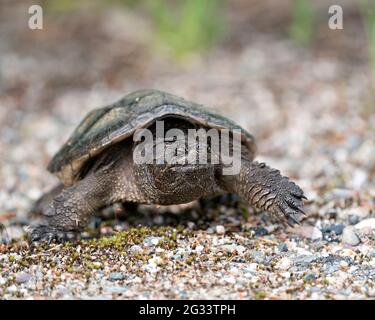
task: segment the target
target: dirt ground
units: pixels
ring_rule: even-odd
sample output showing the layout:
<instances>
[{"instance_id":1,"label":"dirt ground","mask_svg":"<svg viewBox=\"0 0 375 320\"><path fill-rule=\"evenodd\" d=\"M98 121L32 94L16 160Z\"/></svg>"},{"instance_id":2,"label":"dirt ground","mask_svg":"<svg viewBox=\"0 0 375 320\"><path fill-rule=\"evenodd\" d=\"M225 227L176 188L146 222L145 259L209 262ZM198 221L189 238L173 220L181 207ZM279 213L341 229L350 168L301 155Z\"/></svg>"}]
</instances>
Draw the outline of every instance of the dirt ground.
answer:
<instances>
[{"instance_id":1,"label":"dirt ground","mask_svg":"<svg viewBox=\"0 0 375 320\"><path fill-rule=\"evenodd\" d=\"M0 297L4 299L211 299L366 299L375 297L375 112L372 71L367 57L366 37L362 23L355 12L350 11L343 30L332 31L322 25L311 48L299 48L281 30L279 21L272 30L241 10L241 1L235 1L227 15L229 30L216 47L206 53L177 62L164 50L153 45L153 26L142 13L116 9L91 12L77 12L61 15L53 14L45 18L43 32L26 29L26 3L11 5L5 1L0 7L0 220L2 225L0 251ZM142 88L161 89L209 106L236 121L256 137L258 146L258 159L278 168L301 186L309 199L306 203L307 216L299 227L285 229L262 212L256 212L235 198L221 198L179 207L161 208L141 206L136 209L119 207L106 209L109 214L114 211L120 213L115 219L94 219L77 244L68 243L32 248L27 244L26 235L38 221L27 216L33 201L59 181L44 169L51 158L89 110L115 101L131 91Z\"/></svg>"}]
</instances>

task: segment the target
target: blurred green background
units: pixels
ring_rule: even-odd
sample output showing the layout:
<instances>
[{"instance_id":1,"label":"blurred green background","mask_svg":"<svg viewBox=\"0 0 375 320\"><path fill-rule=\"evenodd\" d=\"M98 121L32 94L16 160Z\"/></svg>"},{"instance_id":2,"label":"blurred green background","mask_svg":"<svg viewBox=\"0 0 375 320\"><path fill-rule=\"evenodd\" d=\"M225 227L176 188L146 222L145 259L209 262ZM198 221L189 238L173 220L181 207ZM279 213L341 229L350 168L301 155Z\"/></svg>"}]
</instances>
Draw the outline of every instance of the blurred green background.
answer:
<instances>
[{"instance_id":1,"label":"blurred green background","mask_svg":"<svg viewBox=\"0 0 375 320\"><path fill-rule=\"evenodd\" d=\"M47 0L39 1L48 14L52 15L61 14L70 14L74 12L85 10L101 10L111 8L134 11L144 15L146 19L150 20L154 28L154 35L153 44L158 47L167 48L174 57L180 59L195 53L202 53L215 46L229 33L234 21L228 21L228 13L236 14L241 22L245 20L256 27L263 26L268 23L270 27L276 22L274 31L283 33L299 46L306 47L316 45L316 38L321 29L322 25L326 25L329 17L327 8L331 5L342 5L344 9L345 20L355 18L361 20L367 35L369 60L375 65L375 1L371 0L331 1L320 0L316 1L304 0L261 1L257 0L191 0L187 1L149 0L140 1L132 0Z\"/></svg>"}]
</instances>

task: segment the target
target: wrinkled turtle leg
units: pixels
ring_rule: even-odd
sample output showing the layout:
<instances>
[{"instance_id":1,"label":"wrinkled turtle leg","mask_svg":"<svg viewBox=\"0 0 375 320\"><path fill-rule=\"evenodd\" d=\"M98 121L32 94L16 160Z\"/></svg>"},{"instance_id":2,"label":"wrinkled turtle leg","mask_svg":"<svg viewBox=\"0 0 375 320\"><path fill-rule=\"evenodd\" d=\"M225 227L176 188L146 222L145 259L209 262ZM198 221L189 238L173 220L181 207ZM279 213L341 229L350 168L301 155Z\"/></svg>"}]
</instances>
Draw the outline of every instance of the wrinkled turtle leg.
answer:
<instances>
[{"instance_id":1,"label":"wrinkled turtle leg","mask_svg":"<svg viewBox=\"0 0 375 320\"><path fill-rule=\"evenodd\" d=\"M241 197L245 199L250 205L268 212L273 216L277 217L282 223L290 225L299 224L298 217L300 214L304 214L303 209L303 199L306 198L300 187L286 177L281 175L279 170L273 169L267 166L263 163L254 162L246 159L242 159L241 170L239 175L229 176L221 176L219 180L224 188L230 192L236 192Z\"/></svg>"},{"instance_id":2,"label":"wrinkled turtle leg","mask_svg":"<svg viewBox=\"0 0 375 320\"><path fill-rule=\"evenodd\" d=\"M32 231L30 239L32 242L39 241L45 241L50 242L53 240L60 241L68 239L76 232L80 230L87 224L90 217L100 208L117 201L112 197L113 189L116 184L116 171L114 170L110 173L106 170L101 170L91 174L71 187L65 189L51 201L51 202L43 211L46 223L37 227Z\"/></svg>"},{"instance_id":3,"label":"wrinkled turtle leg","mask_svg":"<svg viewBox=\"0 0 375 320\"><path fill-rule=\"evenodd\" d=\"M47 207L56 196L61 193L64 187L64 185L60 183L54 187L49 191L41 196L35 203L31 209L28 214L31 216L38 215L42 215L45 210Z\"/></svg>"}]
</instances>

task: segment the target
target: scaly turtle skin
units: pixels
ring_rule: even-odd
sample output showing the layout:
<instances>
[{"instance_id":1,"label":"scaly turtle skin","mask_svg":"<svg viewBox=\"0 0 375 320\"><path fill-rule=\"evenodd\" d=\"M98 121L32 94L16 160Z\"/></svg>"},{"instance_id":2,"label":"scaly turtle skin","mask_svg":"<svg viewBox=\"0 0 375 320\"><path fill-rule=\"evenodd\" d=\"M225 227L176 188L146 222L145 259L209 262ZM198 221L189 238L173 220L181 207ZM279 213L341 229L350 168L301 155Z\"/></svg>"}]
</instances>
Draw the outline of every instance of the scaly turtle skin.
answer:
<instances>
[{"instance_id":1,"label":"scaly turtle skin","mask_svg":"<svg viewBox=\"0 0 375 320\"><path fill-rule=\"evenodd\" d=\"M232 121L201 106L168 93L155 90L140 90L130 94L114 104L91 111L81 123L48 165L48 170L58 176L62 183L45 195L37 202L34 211L42 211L47 223L35 228L31 235L31 241L48 240L64 240L68 233L79 231L86 225L90 216L99 209L117 202L129 202L165 205L186 203L201 198L224 193L236 193L254 207L262 209L279 218L283 222L292 225L299 222L297 218L302 212L304 194L301 189L278 171L254 160L256 148L254 137ZM189 129L229 129L230 133L235 129L241 129L241 164L240 173L233 175L223 175L222 170L226 165L219 156L214 153L210 143L203 145L197 143L194 150L194 157L205 149L212 159L216 156L220 158L219 163L197 164L137 164L133 159L133 152L140 142L132 139L137 129L148 128L156 138L156 121L164 120L165 131L176 128L187 134ZM166 152L173 145L166 142ZM182 153L183 160L190 155ZM153 148L158 148L155 138Z\"/></svg>"}]
</instances>

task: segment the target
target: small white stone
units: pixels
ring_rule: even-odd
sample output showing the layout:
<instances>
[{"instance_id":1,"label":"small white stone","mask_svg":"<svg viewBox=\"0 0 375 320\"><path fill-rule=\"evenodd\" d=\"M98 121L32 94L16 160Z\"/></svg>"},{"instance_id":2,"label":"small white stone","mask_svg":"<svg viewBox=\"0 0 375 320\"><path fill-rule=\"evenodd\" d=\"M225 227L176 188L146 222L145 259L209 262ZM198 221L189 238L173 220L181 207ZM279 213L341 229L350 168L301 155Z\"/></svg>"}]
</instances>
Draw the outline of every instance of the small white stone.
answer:
<instances>
[{"instance_id":1,"label":"small white stone","mask_svg":"<svg viewBox=\"0 0 375 320\"><path fill-rule=\"evenodd\" d=\"M295 252L299 255L312 255L312 253L311 252L306 250L306 249L300 247L296 247L295 250Z\"/></svg>"},{"instance_id":2,"label":"small white stone","mask_svg":"<svg viewBox=\"0 0 375 320\"><path fill-rule=\"evenodd\" d=\"M321 231L316 227L310 226L301 226L295 230L295 234L299 235L300 237L309 239L314 240L318 240L322 239L323 236Z\"/></svg>"},{"instance_id":3,"label":"small white stone","mask_svg":"<svg viewBox=\"0 0 375 320\"><path fill-rule=\"evenodd\" d=\"M372 268L375 268L375 258L374 258L370 260L369 263Z\"/></svg>"},{"instance_id":4,"label":"small white stone","mask_svg":"<svg viewBox=\"0 0 375 320\"><path fill-rule=\"evenodd\" d=\"M357 229L360 229L368 227L372 229L375 229L375 218L370 218L363 220L355 225L356 230Z\"/></svg>"},{"instance_id":5,"label":"small white stone","mask_svg":"<svg viewBox=\"0 0 375 320\"><path fill-rule=\"evenodd\" d=\"M29 281L31 277L31 275L27 273L24 272L20 272L16 274L16 282L19 283L25 283Z\"/></svg>"},{"instance_id":6,"label":"small white stone","mask_svg":"<svg viewBox=\"0 0 375 320\"><path fill-rule=\"evenodd\" d=\"M353 227L347 227L343 230L342 241L345 245L346 244L354 246L358 245L360 243L360 239L359 238L355 232Z\"/></svg>"},{"instance_id":7,"label":"small white stone","mask_svg":"<svg viewBox=\"0 0 375 320\"><path fill-rule=\"evenodd\" d=\"M313 292L311 295L311 299L313 300L317 300L321 299L320 294L317 292Z\"/></svg>"},{"instance_id":8,"label":"small white stone","mask_svg":"<svg viewBox=\"0 0 375 320\"><path fill-rule=\"evenodd\" d=\"M40 197L42 193L39 189L33 188L29 190L27 194L28 196L31 200L35 200L39 198Z\"/></svg>"},{"instance_id":9,"label":"small white stone","mask_svg":"<svg viewBox=\"0 0 375 320\"><path fill-rule=\"evenodd\" d=\"M132 245L130 248L130 252L138 252L142 251L142 247L138 245Z\"/></svg>"},{"instance_id":10,"label":"small white stone","mask_svg":"<svg viewBox=\"0 0 375 320\"><path fill-rule=\"evenodd\" d=\"M157 244L158 246L159 240L160 239L155 238L154 237L151 241L152 244L156 246Z\"/></svg>"},{"instance_id":11,"label":"small white stone","mask_svg":"<svg viewBox=\"0 0 375 320\"><path fill-rule=\"evenodd\" d=\"M10 293L13 293L17 291L17 286L13 285L9 286L6 290Z\"/></svg>"},{"instance_id":12,"label":"small white stone","mask_svg":"<svg viewBox=\"0 0 375 320\"><path fill-rule=\"evenodd\" d=\"M353 250L346 248L345 248L341 250L341 254L339 255L346 257L346 256L348 257L352 257L353 259L356 255L356 254Z\"/></svg>"},{"instance_id":13,"label":"small white stone","mask_svg":"<svg viewBox=\"0 0 375 320\"><path fill-rule=\"evenodd\" d=\"M231 284L235 284L236 283L236 279L232 276L227 276L223 278L224 281Z\"/></svg>"},{"instance_id":14,"label":"small white stone","mask_svg":"<svg viewBox=\"0 0 375 320\"><path fill-rule=\"evenodd\" d=\"M197 253L201 253L204 249L205 248L201 245L198 245L195 249L195 250Z\"/></svg>"},{"instance_id":15,"label":"small white stone","mask_svg":"<svg viewBox=\"0 0 375 320\"><path fill-rule=\"evenodd\" d=\"M344 260L340 262L340 268L343 270L347 270L347 269L349 265L346 261L344 261Z\"/></svg>"},{"instance_id":16,"label":"small white stone","mask_svg":"<svg viewBox=\"0 0 375 320\"><path fill-rule=\"evenodd\" d=\"M292 262L289 258L285 257L283 258L276 264L275 268L281 270L287 270L292 266Z\"/></svg>"},{"instance_id":17,"label":"small white stone","mask_svg":"<svg viewBox=\"0 0 375 320\"><path fill-rule=\"evenodd\" d=\"M319 240L323 238L323 234L322 233L319 229L315 227L313 230L311 237L312 240Z\"/></svg>"},{"instance_id":18,"label":"small white stone","mask_svg":"<svg viewBox=\"0 0 375 320\"><path fill-rule=\"evenodd\" d=\"M250 263L248 270L251 272L256 272L257 270L257 268L258 264L256 263Z\"/></svg>"},{"instance_id":19,"label":"small white stone","mask_svg":"<svg viewBox=\"0 0 375 320\"><path fill-rule=\"evenodd\" d=\"M162 238L161 237L157 237L149 236L151 237L146 237L143 242L144 245L149 247L156 246L162 241Z\"/></svg>"},{"instance_id":20,"label":"small white stone","mask_svg":"<svg viewBox=\"0 0 375 320\"><path fill-rule=\"evenodd\" d=\"M219 226L216 226L216 233L219 234L225 234L225 227L221 225L217 225Z\"/></svg>"},{"instance_id":21,"label":"small white stone","mask_svg":"<svg viewBox=\"0 0 375 320\"><path fill-rule=\"evenodd\" d=\"M351 182L352 186L355 190L360 190L367 181L368 179L368 175L365 171L360 169L356 169L353 173L353 177Z\"/></svg>"}]
</instances>

